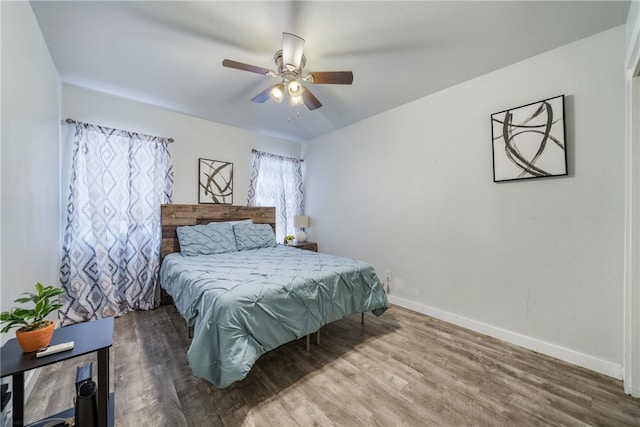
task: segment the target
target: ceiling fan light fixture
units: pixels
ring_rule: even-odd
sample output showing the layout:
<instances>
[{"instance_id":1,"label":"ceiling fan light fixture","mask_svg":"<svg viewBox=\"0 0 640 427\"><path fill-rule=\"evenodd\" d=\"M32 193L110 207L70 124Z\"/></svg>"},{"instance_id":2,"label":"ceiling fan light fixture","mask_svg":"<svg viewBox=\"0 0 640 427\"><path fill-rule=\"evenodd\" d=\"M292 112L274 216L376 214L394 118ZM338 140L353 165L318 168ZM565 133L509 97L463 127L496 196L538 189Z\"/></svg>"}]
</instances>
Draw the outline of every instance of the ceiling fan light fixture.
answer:
<instances>
[{"instance_id":1,"label":"ceiling fan light fixture","mask_svg":"<svg viewBox=\"0 0 640 427\"><path fill-rule=\"evenodd\" d=\"M353 71L321 71L305 72L306 57L303 52L305 39L290 33L282 32L282 49L276 51L273 58L277 67L276 71L228 59L223 59L222 66L250 72L280 79L276 84L266 88L250 101L257 103L264 103L270 98L276 102L281 103L288 95L289 117L290 121L292 108L303 104L311 111L322 107L322 103L315 97L309 87L302 85L307 83L322 84L351 85L353 81Z\"/></svg>"},{"instance_id":2,"label":"ceiling fan light fixture","mask_svg":"<svg viewBox=\"0 0 640 427\"><path fill-rule=\"evenodd\" d=\"M293 79L288 82L288 92L291 97L299 97L301 96L303 91L302 87L300 83L297 79Z\"/></svg>"},{"instance_id":3,"label":"ceiling fan light fixture","mask_svg":"<svg viewBox=\"0 0 640 427\"><path fill-rule=\"evenodd\" d=\"M269 96L275 101L279 103L283 100L285 93L284 89L284 85L281 83L274 85L270 92L269 91Z\"/></svg>"}]
</instances>

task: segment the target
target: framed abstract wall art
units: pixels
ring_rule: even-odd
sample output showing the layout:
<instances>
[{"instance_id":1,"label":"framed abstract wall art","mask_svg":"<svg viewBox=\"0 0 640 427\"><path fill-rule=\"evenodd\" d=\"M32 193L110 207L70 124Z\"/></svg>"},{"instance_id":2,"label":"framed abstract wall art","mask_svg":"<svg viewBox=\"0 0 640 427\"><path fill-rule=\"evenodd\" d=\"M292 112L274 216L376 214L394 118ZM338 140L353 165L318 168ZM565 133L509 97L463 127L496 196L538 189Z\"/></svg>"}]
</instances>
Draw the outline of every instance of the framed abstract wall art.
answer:
<instances>
[{"instance_id":1,"label":"framed abstract wall art","mask_svg":"<svg viewBox=\"0 0 640 427\"><path fill-rule=\"evenodd\" d=\"M491 115L494 182L509 181L567 175L567 163L566 140L564 110L564 94L556 97L543 100L497 113Z\"/></svg>"},{"instance_id":2,"label":"framed abstract wall art","mask_svg":"<svg viewBox=\"0 0 640 427\"><path fill-rule=\"evenodd\" d=\"M208 203L213 204L233 204L233 163L199 158L199 182L198 186L199 190L198 202L202 204Z\"/></svg>"}]
</instances>

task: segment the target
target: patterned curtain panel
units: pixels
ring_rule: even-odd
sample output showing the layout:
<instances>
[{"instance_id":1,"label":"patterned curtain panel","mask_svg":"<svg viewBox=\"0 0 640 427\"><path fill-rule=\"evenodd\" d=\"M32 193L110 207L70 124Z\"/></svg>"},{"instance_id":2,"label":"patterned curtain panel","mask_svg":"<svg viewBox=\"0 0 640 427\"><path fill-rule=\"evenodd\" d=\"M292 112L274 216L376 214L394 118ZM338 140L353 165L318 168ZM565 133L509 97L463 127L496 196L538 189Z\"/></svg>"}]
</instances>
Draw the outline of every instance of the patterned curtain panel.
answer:
<instances>
[{"instance_id":1,"label":"patterned curtain panel","mask_svg":"<svg viewBox=\"0 0 640 427\"><path fill-rule=\"evenodd\" d=\"M300 160L258 151L255 151L249 186L248 201L248 206L276 206L276 237L278 242L282 243L287 234L293 235L295 231L293 220L295 215L302 215L304 211L303 200L303 188L301 166Z\"/></svg>"},{"instance_id":2,"label":"patterned curtain panel","mask_svg":"<svg viewBox=\"0 0 640 427\"><path fill-rule=\"evenodd\" d=\"M154 307L157 291L161 241L160 204L171 202L173 174L167 139L128 132L82 123L76 123L71 181L61 269L61 283L65 291L60 317L62 325L124 314L133 309L150 309Z\"/></svg>"}]
</instances>

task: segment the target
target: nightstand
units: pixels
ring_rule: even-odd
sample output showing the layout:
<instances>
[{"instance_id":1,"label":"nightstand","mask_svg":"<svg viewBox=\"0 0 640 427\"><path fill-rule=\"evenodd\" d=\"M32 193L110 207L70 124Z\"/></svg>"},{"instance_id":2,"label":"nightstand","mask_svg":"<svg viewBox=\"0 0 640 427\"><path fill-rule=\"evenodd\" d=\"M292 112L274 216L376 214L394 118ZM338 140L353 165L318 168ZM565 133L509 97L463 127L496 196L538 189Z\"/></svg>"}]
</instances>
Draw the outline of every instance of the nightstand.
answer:
<instances>
[{"instance_id":1,"label":"nightstand","mask_svg":"<svg viewBox=\"0 0 640 427\"><path fill-rule=\"evenodd\" d=\"M318 243L306 241L308 242L297 242L289 246L295 247L295 248L317 252L317 244Z\"/></svg>"}]
</instances>

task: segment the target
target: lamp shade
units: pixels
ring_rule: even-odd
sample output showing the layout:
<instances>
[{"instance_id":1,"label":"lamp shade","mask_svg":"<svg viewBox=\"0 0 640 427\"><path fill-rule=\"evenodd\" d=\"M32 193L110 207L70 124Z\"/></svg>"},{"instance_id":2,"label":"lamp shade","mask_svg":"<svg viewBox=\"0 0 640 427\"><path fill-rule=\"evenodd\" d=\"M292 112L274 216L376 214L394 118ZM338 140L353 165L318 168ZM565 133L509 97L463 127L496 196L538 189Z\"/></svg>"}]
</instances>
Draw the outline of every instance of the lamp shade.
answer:
<instances>
[{"instance_id":1,"label":"lamp shade","mask_svg":"<svg viewBox=\"0 0 640 427\"><path fill-rule=\"evenodd\" d=\"M281 83L274 85L269 94L272 99L277 102L281 102L283 100L284 96L284 85Z\"/></svg>"},{"instance_id":2,"label":"lamp shade","mask_svg":"<svg viewBox=\"0 0 640 427\"><path fill-rule=\"evenodd\" d=\"M298 81L297 79L293 79L289 81L288 86L288 92L291 97L299 97L302 95L303 89L301 85Z\"/></svg>"},{"instance_id":3,"label":"lamp shade","mask_svg":"<svg viewBox=\"0 0 640 427\"><path fill-rule=\"evenodd\" d=\"M294 216L294 227L297 228L304 228L309 227L309 216Z\"/></svg>"}]
</instances>

